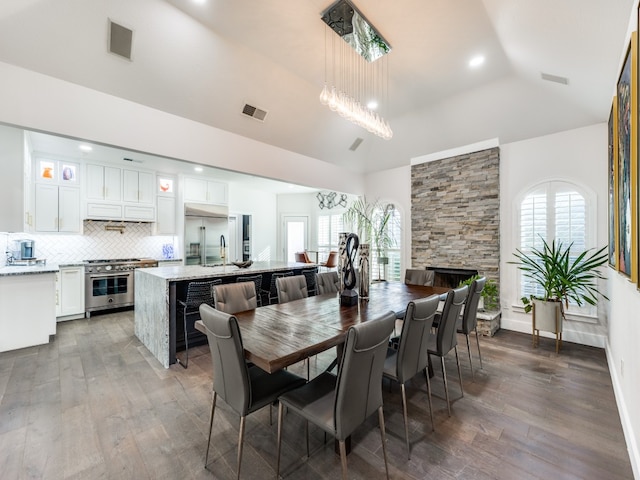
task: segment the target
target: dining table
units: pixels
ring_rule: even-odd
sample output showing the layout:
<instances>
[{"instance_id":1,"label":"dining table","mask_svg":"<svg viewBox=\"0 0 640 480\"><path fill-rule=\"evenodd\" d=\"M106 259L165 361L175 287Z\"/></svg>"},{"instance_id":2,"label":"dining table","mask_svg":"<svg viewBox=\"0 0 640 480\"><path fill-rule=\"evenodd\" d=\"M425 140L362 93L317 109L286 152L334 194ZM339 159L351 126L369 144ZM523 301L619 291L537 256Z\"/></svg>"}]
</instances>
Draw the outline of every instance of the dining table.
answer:
<instances>
[{"instance_id":1,"label":"dining table","mask_svg":"<svg viewBox=\"0 0 640 480\"><path fill-rule=\"evenodd\" d=\"M446 287L410 285L398 282L383 281L371 283L368 299L359 298L356 304L349 306L341 305L339 292L313 296L285 303L265 306L235 314L240 329L246 360L271 374L343 343L350 327L380 316L389 311L396 313L404 311L410 301L436 294L443 297L451 289ZM206 333L205 325L199 319L195 325L199 331Z\"/></svg>"}]
</instances>

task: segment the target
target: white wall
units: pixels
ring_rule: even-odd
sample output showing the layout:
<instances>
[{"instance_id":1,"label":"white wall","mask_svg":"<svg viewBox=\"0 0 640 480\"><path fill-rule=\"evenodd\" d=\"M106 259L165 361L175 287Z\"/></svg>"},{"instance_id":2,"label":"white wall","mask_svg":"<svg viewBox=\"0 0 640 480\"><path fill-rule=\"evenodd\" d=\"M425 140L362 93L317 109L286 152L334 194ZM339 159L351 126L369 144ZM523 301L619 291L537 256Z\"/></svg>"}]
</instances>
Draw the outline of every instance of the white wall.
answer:
<instances>
[{"instance_id":1,"label":"white wall","mask_svg":"<svg viewBox=\"0 0 640 480\"><path fill-rule=\"evenodd\" d=\"M640 294L634 285L621 275L611 273L609 281L609 294L610 302L608 302L609 328L606 350L617 402L634 471L635 478L640 478L640 412L637 407L640 403L640 350L638 346L640 335Z\"/></svg>"},{"instance_id":2,"label":"white wall","mask_svg":"<svg viewBox=\"0 0 640 480\"><path fill-rule=\"evenodd\" d=\"M609 276L608 295L610 299L606 306L608 321L608 333L606 345L607 356L617 403L621 418L635 479L640 479L640 412L637 407L640 403L640 357L638 345L640 334L640 293L635 285L622 275L610 271ZM629 23L626 39L629 40L632 31L637 30L638 24L636 15L638 2L634 2L634 6ZM619 64L622 65L626 52L626 48L620 52ZM612 96L616 95L614 89Z\"/></svg>"},{"instance_id":3,"label":"white wall","mask_svg":"<svg viewBox=\"0 0 640 480\"><path fill-rule=\"evenodd\" d=\"M2 177L0 192L0 231L23 231L24 200L23 195L24 170L23 166L24 150L24 135L21 129L0 126L0 169Z\"/></svg>"},{"instance_id":4,"label":"white wall","mask_svg":"<svg viewBox=\"0 0 640 480\"><path fill-rule=\"evenodd\" d=\"M363 176L331 164L265 144L206 125L176 116L123 99L5 63L0 62L0 77L2 81L0 92L0 123L71 137L137 151L174 158L285 181L343 192L363 193Z\"/></svg>"},{"instance_id":5,"label":"white wall","mask_svg":"<svg viewBox=\"0 0 640 480\"><path fill-rule=\"evenodd\" d=\"M411 267L411 166L406 166L374 173L367 175L365 179L365 194L370 200L378 199L384 203L393 203L401 216L402 227L401 254L401 271Z\"/></svg>"},{"instance_id":6,"label":"white wall","mask_svg":"<svg viewBox=\"0 0 640 480\"><path fill-rule=\"evenodd\" d=\"M515 260L513 254L519 245L517 210L522 195L536 184L552 180L562 180L571 182L592 193L594 203L588 207L595 210L596 219L595 230L595 245L599 247L608 244L607 227L607 124L599 124L591 126L500 146L500 231L501 252L500 275L502 314L502 326L508 329L531 333L531 316L515 306L519 305L518 282L518 269L507 262ZM606 336L606 302L600 302L598 318L585 318L581 320L568 320L564 326L563 339L604 348ZM606 290L606 283L601 287Z\"/></svg>"},{"instance_id":7,"label":"white wall","mask_svg":"<svg viewBox=\"0 0 640 480\"><path fill-rule=\"evenodd\" d=\"M234 213L251 215L251 246L252 250L251 254L254 261L276 260L277 232L277 196L269 192L256 190L236 182L231 182L229 186L229 212Z\"/></svg>"}]
</instances>

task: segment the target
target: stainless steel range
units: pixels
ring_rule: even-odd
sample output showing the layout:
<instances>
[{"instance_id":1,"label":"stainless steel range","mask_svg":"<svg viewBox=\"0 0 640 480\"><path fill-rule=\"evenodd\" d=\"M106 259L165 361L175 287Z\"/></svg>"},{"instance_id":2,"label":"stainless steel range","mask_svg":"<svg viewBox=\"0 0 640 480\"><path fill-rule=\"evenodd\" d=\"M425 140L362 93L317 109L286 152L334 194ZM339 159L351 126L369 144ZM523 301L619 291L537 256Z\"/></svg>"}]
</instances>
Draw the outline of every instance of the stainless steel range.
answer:
<instances>
[{"instance_id":1,"label":"stainless steel range","mask_svg":"<svg viewBox=\"0 0 640 480\"><path fill-rule=\"evenodd\" d=\"M156 267L158 262L152 259L103 259L99 260L85 260L85 307L86 317L89 318L92 312L103 310L130 306L134 305L134 272L135 268Z\"/></svg>"}]
</instances>

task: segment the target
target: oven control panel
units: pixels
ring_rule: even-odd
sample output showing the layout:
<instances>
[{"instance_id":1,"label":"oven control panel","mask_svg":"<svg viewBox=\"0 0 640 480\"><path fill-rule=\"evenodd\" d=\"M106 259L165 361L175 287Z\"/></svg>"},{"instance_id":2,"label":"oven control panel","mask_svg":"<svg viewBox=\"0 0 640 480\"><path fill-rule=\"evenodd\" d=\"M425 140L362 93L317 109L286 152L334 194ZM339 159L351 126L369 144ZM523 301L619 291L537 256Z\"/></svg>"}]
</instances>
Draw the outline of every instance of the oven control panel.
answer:
<instances>
[{"instance_id":1,"label":"oven control panel","mask_svg":"<svg viewBox=\"0 0 640 480\"><path fill-rule=\"evenodd\" d=\"M94 273L92 274L101 273L112 273L132 271L138 268L147 267L154 267L158 265L158 261L145 259L143 260L136 259L134 260L127 260L123 261L113 260L112 261L106 260L95 260L85 261L85 273Z\"/></svg>"}]
</instances>

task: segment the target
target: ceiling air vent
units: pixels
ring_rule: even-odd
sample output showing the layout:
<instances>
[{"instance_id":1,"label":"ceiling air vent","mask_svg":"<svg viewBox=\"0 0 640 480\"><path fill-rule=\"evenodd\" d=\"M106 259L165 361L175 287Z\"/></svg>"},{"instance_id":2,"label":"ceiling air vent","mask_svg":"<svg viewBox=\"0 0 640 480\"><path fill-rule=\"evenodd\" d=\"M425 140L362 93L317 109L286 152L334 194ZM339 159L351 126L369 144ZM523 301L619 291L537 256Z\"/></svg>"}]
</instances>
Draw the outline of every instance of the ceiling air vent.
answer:
<instances>
[{"instance_id":1,"label":"ceiling air vent","mask_svg":"<svg viewBox=\"0 0 640 480\"><path fill-rule=\"evenodd\" d=\"M253 118L262 122L265 120L267 113L266 111L251 105L245 104L242 112L243 114Z\"/></svg>"},{"instance_id":2,"label":"ceiling air vent","mask_svg":"<svg viewBox=\"0 0 640 480\"><path fill-rule=\"evenodd\" d=\"M565 77L554 75L549 74L545 73L541 73L541 78L544 80L561 84L566 85L568 85L569 81L569 79Z\"/></svg>"},{"instance_id":3,"label":"ceiling air vent","mask_svg":"<svg viewBox=\"0 0 640 480\"><path fill-rule=\"evenodd\" d=\"M133 31L121 25L117 24L110 20L109 21L109 37L108 42L109 48L109 52L131 60Z\"/></svg>"},{"instance_id":4,"label":"ceiling air vent","mask_svg":"<svg viewBox=\"0 0 640 480\"><path fill-rule=\"evenodd\" d=\"M349 148L349 150L354 151L358 148L363 141L363 139L359 137L352 143L352 144Z\"/></svg>"}]
</instances>

